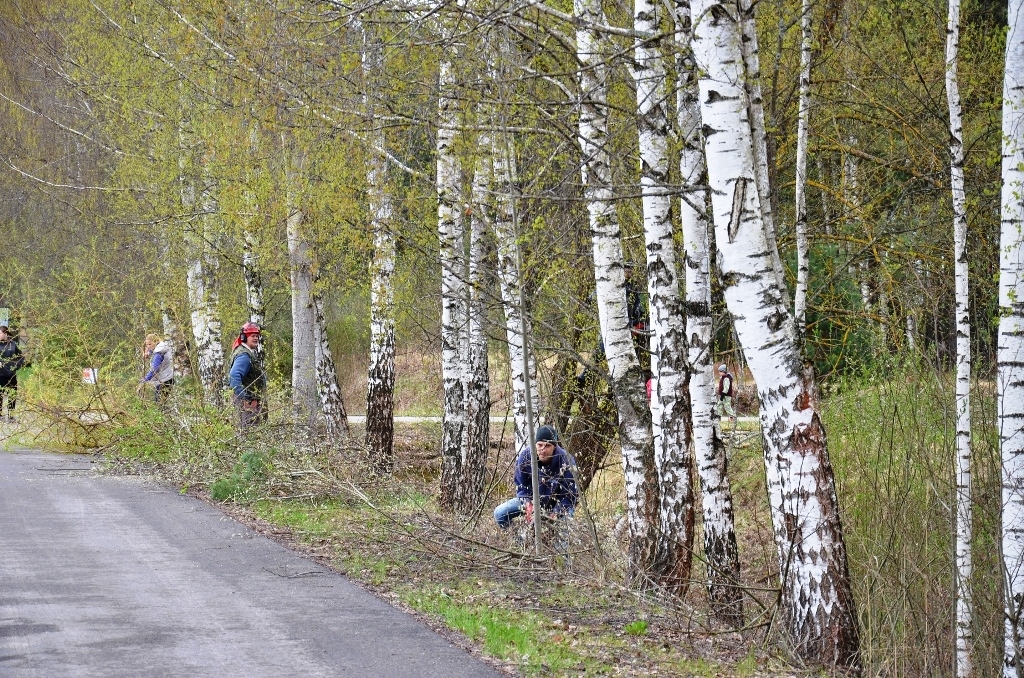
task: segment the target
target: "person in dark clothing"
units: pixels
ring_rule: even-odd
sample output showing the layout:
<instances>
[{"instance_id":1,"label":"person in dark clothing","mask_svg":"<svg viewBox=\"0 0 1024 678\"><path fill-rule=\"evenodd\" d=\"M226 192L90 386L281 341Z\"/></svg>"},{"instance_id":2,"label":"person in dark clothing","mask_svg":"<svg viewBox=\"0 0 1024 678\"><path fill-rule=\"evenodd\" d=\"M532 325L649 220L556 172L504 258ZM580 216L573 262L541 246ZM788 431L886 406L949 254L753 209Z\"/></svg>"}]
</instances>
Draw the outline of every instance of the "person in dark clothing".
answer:
<instances>
[{"instance_id":1,"label":"person in dark clothing","mask_svg":"<svg viewBox=\"0 0 1024 678\"><path fill-rule=\"evenodd\" d=\"M644 300L646 290L644 284L639 285L633 280L634 266L627 262L624 267L626 302L628 322L636 354L642 370L646 372L650 371L650 359L649 336L647 328L649 318ZM599 337L597 345L592 353L590 363L595 366L600 365L605 359L605 349L603 341L603 337ZM576 379L579 388L585 388L588 381L593 381L594 371L588 366Z\"/></svg>"},{"instance_id":2,"label":"person in dark clothing","mask_svg":"<svg viewBox=\"0 0 1024 678\"><path fill-rule=\"evenodd\" d=\"M538 428L535 437L537 455L539 464L538 471L540 484L539 493L541 506L548 518L567 518L572 516L579 497L574 471L575 464L570 454L557 443L557 434L552 426L545 425ZM516 487L516 496L498 506L494 511L494 517L500 528L507 529L515 518L525 515L528 522L532 521L534 512L531 450L529 445L525 445L518 455L514 472L514 480Z\"/></svg>"},{"instance_id":3,"label":"person in dark clothing","mask_svg":"<svg viewBox=\"0 0 1024 678\"><path fill-rule=\"evenodd\" d=\"M641 279L639 287L633 279L634 268L628 263L625 267L625 284L628 320L637 356L643 370L650 370L650 357L649 334L647 330L649 319L644 299L646 292L646 286Z\"/></svg>"},{"instance_id":4,"label":"person in dark clothing","mask_svg":"<svg viewBox=\"0 0 1024 678\"><path fill-rule=\"evenodd\" d=\"M12 424L15 420L14 415L18 385L17 378L17 372L26 362L16 339L11 336L9 327L5 325L0 325L0 408L5 395L7 399L7 415L1 419Z\"/></svg>"},{"instance_id":5,"label":"person in dark clothing","mask_svg":"<svg viewBox=\"0 0 1024 678\"><path fill-rule=\"evenodd\" d=\"M725 364L721 364L718 369L720 375L717 390L718 402L716 410L718 417L721 418L724 414L729 417L731 421L735 421L736 415L733 405L734 389L734 379L732 375Z\"/></svg>"},{"instance_id":6,"label":"person in dark clothing","mask_svg":"<svg viewBox=\"0 0 1024 678\"><path fill-rule=\"evenodd\" d=\"M239 411L240 428L244 431L250 429L264 420L264 399L266 387L266 375L262 357L258 350L261 334L260 326L250 322L242 326L240 333L234 344L230 360L229 385L233 391L234 402Z\"/></svg>"}]
</instances>

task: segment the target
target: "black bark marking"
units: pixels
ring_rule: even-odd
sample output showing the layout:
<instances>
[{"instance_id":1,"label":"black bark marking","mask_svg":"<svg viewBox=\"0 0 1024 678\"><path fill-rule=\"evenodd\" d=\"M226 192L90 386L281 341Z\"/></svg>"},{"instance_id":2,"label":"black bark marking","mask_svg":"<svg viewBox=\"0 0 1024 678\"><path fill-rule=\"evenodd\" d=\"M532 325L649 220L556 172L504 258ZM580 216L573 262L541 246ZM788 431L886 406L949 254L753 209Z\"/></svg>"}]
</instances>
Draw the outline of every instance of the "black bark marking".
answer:
<instances>
[{"instance_id":1,"label":"black bark marking","mask_svg":"<svg viewBox=\"0 0 1024 678\"><path fill-rule=\"evenodd\" d=\"M742 211L745 200L746 187L749 180L745 178L738 178L735 183L732 207L729 222L727 228L728 239L729 243L734 243L737 235L741 220Z\"/></svg>"}]
</instances>

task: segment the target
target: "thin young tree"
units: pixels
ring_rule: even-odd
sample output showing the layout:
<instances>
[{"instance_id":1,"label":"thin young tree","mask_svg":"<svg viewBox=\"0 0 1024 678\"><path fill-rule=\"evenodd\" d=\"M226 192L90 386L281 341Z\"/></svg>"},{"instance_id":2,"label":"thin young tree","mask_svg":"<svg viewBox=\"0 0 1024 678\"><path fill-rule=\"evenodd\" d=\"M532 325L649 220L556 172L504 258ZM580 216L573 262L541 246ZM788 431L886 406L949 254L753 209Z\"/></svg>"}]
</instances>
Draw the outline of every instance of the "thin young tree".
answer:
<instances>
[{"instance_id":1,"label":"thin young tree","mask_svg":"<svg viewBox=\"0 0 1024 678\"><path fill-rule=\"evenodd\" d=\"M690 48L693 28L689 0L677 0L675 4L676 34L681 45L677 55L677 131L681 148L679 161L681 186L684 192L680 201L680 216L684 246L686 330L690 376L689 383L692 423L693 458L701 487L704 553L708 594L713 613L725 624L740 626L743 620L742 591L739 585L740 567L726 449L715 419L715 392L712 362L712 345L713 333L711 307L709 195L704 185L706 178L698 86L698 71Z\"/></svg>"},{"instance_id":2,"label":"thin young tree","mask_svg":"<svg viewBox=\"0 0 1024 678\"><path fill-rule=\"evenodd\" d=\"M526 351L525 337L531 336L530 314L522 306L522 273L520 269L520 259L517 254L518 242L515 208L516 204L516 170L510 135L498 132L491 145L491 169L493 173L494 199L492 224L496 242L497 270L505 320L505 333L509 356L509 367L512 395L512 412L515 430L515 449L519 450L529 439L527 397L533 412L540 412L537 389L527 389L527 383L537 385L536 365L532 351Z\"/></svg>"},{"instance_id":3,"label":"thin young tree","mask_svg":"<svg viewBox=\"0 0 1024 678\"><path fill-rule=\"evenodd\" d=\"M946 45L946 87L949 112L954 255L956 339L956 495L955 529L956 535L956 618L955 622L957 678L968 678L973 675L971 655L972 635L972 617L970 587L972 572L971 541L972 537L971 478L971 417L970 413L971 359L971 336L969 310L969 288L967 250L967 228L963 137L958 76L960 21L960 0L949 0ZM908 322L914 316L908 313Z\"/></svg>"},{"instance_id":4,"label":"thin young tree","mask_svg":"<svg viewBox=\"0 0 1024 678\"><path fill-rule=\"evenodd\" d=\"M646 253L651 337L650 364L652 376L651 407L654 460L658 475L659 521L656 555L650 573L660 584L677 593L682 593L689 583L692 561L693 529L692 459L690 449L690 413L684 308L679 286L671 207L672 197L669 182L669 127L665 59L662 46L662 4L657 0L636 0L634 6L634 28L636 32L632 69L636 84L641 196Z\"/></svg>"},{"instance_id":5,"label":"thin young tree","mask_svg":"<svg viewBox=\"0 0 1024 678\"><path fill-rule=\"evenodd\" d=\"M1006 43L1002 114L1002 170L998 345L997 354L997 415L1002 466L1002 553L1004 564L1006 613L1003 672L1004 678L1018 678L1024 671L1024 633L1022 611L1024 604L1024 239L1024 92L1024 0L1010 0L1008 7L1009 28Z\"/></svg>"},{"instance_id":6,"label":"thin young tree","mask_svg":"<svg viewBox=\"0 0 1024 678\"><path fill-rule=\"evenodd\" d=\"M806 321L809 267L809 242L806 199L808 142L809 138L811 62L812 58L812 0L802 0L801 17L801 39L798 110L798 121L795 182L795 217L794 224L797 248L797 271L794 298L794 314L797 339L802 350L806 331Z\"/></svg>"},{"instance_id":7,"label":"thin young tree","mask_svg":"<svg viewBox=\"0 0 1024 678\"><path fill-rule=\"evenodd\" d=\"M742 1L695 0L692 4L693 15L699 17L694 29L694 53L701 70L700 97L705 136L705 150L724 293L741 344L758 388L768 492L782 582L780 596L782 624L794 652L806 661L837 667L858 667L859 637L835 485L824 429L814 395L814 383L806 380L793 334L793 318L786 305L786 291L779 284L758 192L753 122L749 120L743 56Z\"/></svg>"}]
</instances>

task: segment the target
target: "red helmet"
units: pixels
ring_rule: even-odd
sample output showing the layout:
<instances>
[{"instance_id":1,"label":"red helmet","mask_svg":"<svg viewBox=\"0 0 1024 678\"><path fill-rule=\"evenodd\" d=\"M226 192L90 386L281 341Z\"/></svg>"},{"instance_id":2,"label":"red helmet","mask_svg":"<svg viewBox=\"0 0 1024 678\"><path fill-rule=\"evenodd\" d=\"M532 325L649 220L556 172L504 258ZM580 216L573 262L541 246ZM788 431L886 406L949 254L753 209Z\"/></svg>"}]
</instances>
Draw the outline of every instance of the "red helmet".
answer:
<instances>
[{"instance_id":1,"label":"red helmet","mask_svg":"<svg viewBox=\"0 0 1024 678\"><path fill-rule=\"evenodd\" d=\"M261 330L259 326L255 323L251 322L246 322L242 327L240 333L241 335L246 336L253 334L260 334Z\"/></svg>"}]
</instances>

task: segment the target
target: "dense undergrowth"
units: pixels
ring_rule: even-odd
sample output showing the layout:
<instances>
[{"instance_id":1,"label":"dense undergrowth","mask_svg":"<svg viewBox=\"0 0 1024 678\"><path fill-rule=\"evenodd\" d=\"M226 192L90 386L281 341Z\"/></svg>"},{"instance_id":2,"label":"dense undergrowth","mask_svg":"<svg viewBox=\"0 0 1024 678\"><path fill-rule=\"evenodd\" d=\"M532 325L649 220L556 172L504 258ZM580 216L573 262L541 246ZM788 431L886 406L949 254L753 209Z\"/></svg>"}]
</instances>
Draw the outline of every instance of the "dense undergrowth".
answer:
<instances>
[{"instance_id":1,"label":"dense undergrowth","mask_svg":"<svg viewBox=\"0 0 1024 678\"><path fill-rule=\"evenodd\" d=\"M598 475L570 535L570 554L538 557L512 543L490 520L490 509L506 497L507 487L499 476L476 517L444 515L435 506L438 433L435 425L404 425L396 431L397 472L388 479L374 478L366 469L359 430L347 441L331 444L318 434L283 423L283 403L273 402L269 426L243 439L234 430L231 409L202 406L182 388L166 410L139 400L128 383L91 393L86 389L66 401L57 416L40 381L26 390L36 442L73 449L101 447L113 472L145 472L222 505L225 510L343 572L399 605L463 635L466 643L512 671L527 675L580 675L779 676L803 673L787 662L773 623L776 563L766 503L758 435L750 424L736 431L730 453L743 571L747 627L737 632L716 626L709 616L702 585L695 583L682 601L623 588L622 476L615 463ZM952 666L953 564L951 511L954 422L951 379L926 368L903 368L882 379L865 378L831 385L823 409L839 490L859 618L866 676L948 676ZM1001 654L1001 597L998 555L999 488L992 390L982 382L975 392L974 498L975 576L971 583L976 612L975 661L980 675L996 675ZM98 393L109 416L99 423L77 428L62 422L96 406ZM504 468L511 452L496 445L495 468Z\"/></svg>"}]
</instances>

